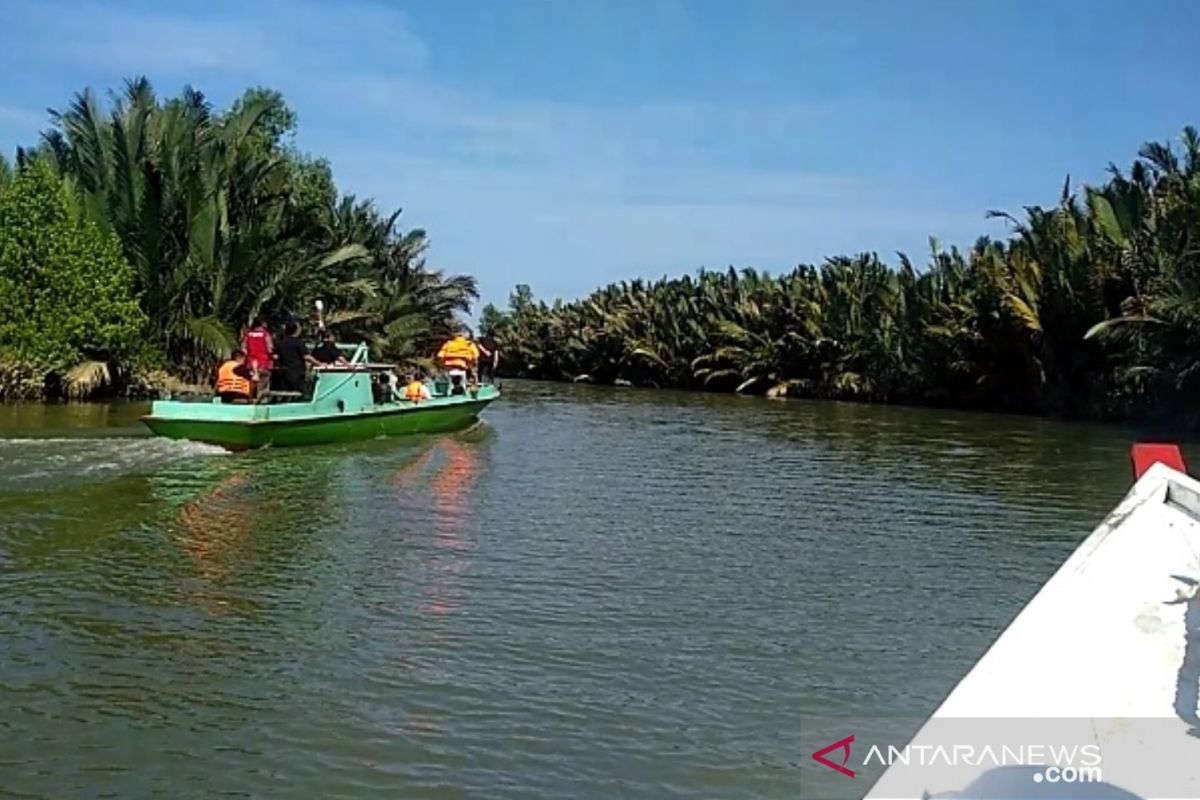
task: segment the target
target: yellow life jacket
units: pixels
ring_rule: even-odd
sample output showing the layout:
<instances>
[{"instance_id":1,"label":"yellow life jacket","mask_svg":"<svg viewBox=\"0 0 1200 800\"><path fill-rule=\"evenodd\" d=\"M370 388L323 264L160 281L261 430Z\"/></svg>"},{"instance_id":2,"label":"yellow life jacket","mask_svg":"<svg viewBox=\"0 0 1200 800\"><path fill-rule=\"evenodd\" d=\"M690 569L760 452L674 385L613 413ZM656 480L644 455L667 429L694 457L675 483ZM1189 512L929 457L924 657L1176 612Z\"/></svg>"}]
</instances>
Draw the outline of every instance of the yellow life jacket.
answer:
<instances>
[{"instance_id":1,"label":"yellow life jacket","mask_svg":"<svg viewBox=\"0 0 1200 800\"><path fill-rule=\"evenodd\" d=\"M461 336L457 336L445 343L438 352L437 359L446 369L466 369L478 360L478 349L474 343Z\"/></svg>"}]
</instances>

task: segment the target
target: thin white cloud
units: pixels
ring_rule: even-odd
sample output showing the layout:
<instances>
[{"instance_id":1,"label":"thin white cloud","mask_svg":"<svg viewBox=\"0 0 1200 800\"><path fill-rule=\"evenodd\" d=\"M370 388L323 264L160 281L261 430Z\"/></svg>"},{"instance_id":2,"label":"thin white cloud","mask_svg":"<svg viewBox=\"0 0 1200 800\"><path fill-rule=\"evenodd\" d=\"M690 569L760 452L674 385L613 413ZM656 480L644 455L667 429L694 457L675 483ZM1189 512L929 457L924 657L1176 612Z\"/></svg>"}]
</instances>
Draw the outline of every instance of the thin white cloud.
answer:
<instances>
[{"instance_id":1,"label":"thin white cloud","mask_svg":"<svg viewBox=\"0 0 1200 800\"><path fill-rule=\"evenodd\" d=\"M277 84L290 98L297 87L310 103L330 110L320 125L331 131L329 154L341 160L378 150L378 140L391 134L411 158L424 156L444 176L459 174L466 186L484 178L496 185L535 186L554 194L564 180L573 192L599 192L631 202L650 204L715 193L764 202L846 190L851 181L843 176L739 170L736 163L713 164L713 152L739 141L750 144L819 122L835 111L823 105L798 102L765 104L702 102L678 99L632 104L564 103L525 97L497 96L439 81L425 69L431 53L400 11L371 2L321 4L310 0L231 3L186 10L137 9L85 0L65 15L45 4L25 4L18 15L43 60L99 64L131 74L179 73L203 89L205 74L226 73ZM683 5L667 3L658 9L682 24L688 13ZM308 128L310 108L297 108Z\"/></svg>"},{"instance_id":2,"label":"thin white cloud","mask_svg":"<svg viewBox=\"0 0 1200 800\"><path fill-rule=\"evenodd\" d=\"M455 164L439 158L413 158L366 147L341 155L339 173L367 183L375 190L400 190L404 196L417 197L427 191L474 193L484 186L497 195L505 193L515 198L549 198L568 207L601 202L620 203L631 208L663 206L764 206L846 208L878 203L882 188L858 177L797 171L714 166L702 164L629 165L614 170L607 163L582 160L563 170L554 162L529 165L477 165Z\"/></svg>"},{"instance_id":3,"label":"thin white cloud","mask_svg":"<svg viewBox=\"0 0 1200 800\"><path fill-rule=\"evenodd\" d=\"M546 169L452 166L433 159L416 159L367 151L340 158L339 175L374 196L405 198L403 224L424 227L432 231L434 262L450 269L477 274L485 300L502 303L514 283L529 283L540 296L577 296L609 281L690 272L700 267L723 268L730 264L782 271L802 262L818 263L826 256L876 247L889 259L894 249L908 249L918 264L924 260L926 237L933 232L952 241L987 229L981 213L951 213L914 204L865 181L762 171L706 169L674 173L676 186L649 201L630 200L621 179L596 169L565 174Z\"/></svg>"},{"instance_id":4,"label":"thin white cloud","mask_svg":"<svg viewBox=\"0 0 1200 800\"><path fill-rule=\"evenodd\" d=\"M384 63L416 68L425 62L429 51L410 28L406 16L399 10L369 2L323 3L312 0L270 0L236 3L226 1L195 6L192 10L166 10L156 6L138 8L103 2L73 3L69 10L52 3L16 3L9 9L7 25L16 27L16 49L43 58L134 73L161 71L186 72L193 81L213 73L262 75L345 67L350 59L371 67Z\"/></svg>"},{"instance_id":5,"label":"thin white cloud","mask_svg":"<svg viewBox=\"0 0 1200 800\"><path fill-rule=\"evenodd\" d=\"M587 159L594 162L612 157L624 161L693 161L715 142L778 136L828 118L835 110L824 104L786 103L722 103L672 100L631 104L576 104L523 98L499 97L441 84L424 74L382 75L339 73L317 78L309 87L328 101L337 101L350 112L368 115L382 125L431 131L455 137L443 143L461 156L509 157L523 161Z\"/></svg>"},{"instance_id":6,"label":"thin white cloud","mask_svg":"<svg viewBox=\"0 0 1200 800\"><path fill-rule=\"evenodd\" d=\"M403 224L430 228L435 260L451 269L479 275L486 299L502 300L513 283L528 282L544 293L575 295L602 281L738 263L776 269L881 242L901 243L929 233L979 229L979 220L921 208L886 183L803 161L802 136L831 122L840 109L798 98L783 102L668 97L634 104L550 101L533 96L500 95L443 80L432 70L433 54L403 12L376 2L320 3L313 0L206 4L171 11L152 4L139 9L87 0L65 10L52 3L12 4L12 48L0 63L45 70L67 66L91 80L97 74L149 74L157 81L190 82L207 92L214 83L230 91L259 82L283 90L302 120L298 143L330 158L342 189L406 208ZM42 128L45 115L21 108L0 108L0 131ZM687 25L687 3L655 6Z\"/></svg>"}]
</instances>

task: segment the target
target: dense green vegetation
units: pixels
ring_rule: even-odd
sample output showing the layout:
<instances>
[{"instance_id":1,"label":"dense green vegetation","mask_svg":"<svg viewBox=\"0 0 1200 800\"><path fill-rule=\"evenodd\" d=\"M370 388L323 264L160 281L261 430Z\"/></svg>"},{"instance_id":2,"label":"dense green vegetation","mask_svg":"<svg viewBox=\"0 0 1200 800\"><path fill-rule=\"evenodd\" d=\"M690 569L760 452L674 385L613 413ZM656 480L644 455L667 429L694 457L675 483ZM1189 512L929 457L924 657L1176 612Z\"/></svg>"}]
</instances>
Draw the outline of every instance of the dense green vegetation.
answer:
<instances>
[{"instance_id":1,"label":"dense green vegetation","mask_svg":"<svg viewBox=\"0 0 1200 800\"><path fill-rule=\"evenodd\" d=\"M495 329L506 352L505 372L514 375L799 396L924 404L1084 416L1157 416L1196 423L1200 381L1200 135L1188 127L1177 151L1164 144L1147 144L1127 173L1110 166L1110 180L1074 195L1066 184L1056 207L1027 207L1020 218L993 211L1011 222L1014 234L1005 242L982 237L966 252L942 249L934 239L928 266L920 271L901 253L897 267L884 264L874 254L831 258L819 267L801 266L780 277L733 269L653 282L633 281L609 286L575 302L537 303L526 287L518 287L506 312L485 308L485 323Z\"/></svg>"},{"instance_id":2,"label":"dense green vegetation","mask_svg":"<svg viewBox=\"0 0 1200 800\"><path fill-rule=\"evenodd\" d=\"M325 300L330 325L342 336L367 338L380 354L398 359L431 352L459 311L466 311L477 294L473 278L442 276L423 260L428 243L424 230L398 231L398 213L383 214L370 202L338 194L328 163L300 152L291 144L297 117L277 92L252 88L226 111L215 111L200 92L187 88L176 98L160 100L146 79L137 79L111 94L107 110L90 90L77 94L34 148L18 149L14 166L0 160L0 199L14 210L0 220L0 274L3 278L5 323L0 326L0 361L22 380L0 381L0 395L27 394L47 376L58 376L81 394L95 387L101 379L160 367L192 379L208 375L214 362L234 346L241 330L258 314L277 324L292 316L306 320L317 298ZM122 332L136 320L141 347L132 352ZM22 208L28 204L57 211L26 220ZM135 298L140 313L131 316L119 293ZM72 241L74 249L59 254L57 240ZM52 296L54 305L39 305L37 299ZM97 291L80 291L81 279Z\"/></svg>"},{"instance_id":3,"label":"dense green vegetation","mask_svg":"<svg viewBox=\"0 0 1200 800\"><path fill-rule=\"evenodd\" d=\"M919 270L902 254L894 267L872 254L833 258L774 277L747 269L610 285L577 302L545 304L519 286L504 313L489 306L483 317L505 346L504 372L532 377L889 402L906 402L1084 416L1164 416L1198 421L1192 399L1200 384L1200 137L1188 127L1178 148L1148 144L1128 171L1111 168L1109 181L1073 194L1065 185L1058 205L1008 216L1014 232L1005 242L982 237L965 253L933 243L929 265ZM34 147L18 149L13 165L0 158L0 397L56 390L82 395L102 385L127 385L156 368L189 378L205 377L253 317L306 319L317 297L327 302L329 323L345 338L367 338L383 356L405 360L427 355L476 296L473 278L443 275L425 265L426 233L397 229L398 212L385 215L370 202L338 194L329 164L293 147L297 117L277 92L253 88L222 112L192 88L164 101L141 78L110 94L106 108L90 90L77 94Z\"/></svg>"},{"instance_id":4,"label":"dense green vegetation","mask_svg":"<svg viewBox=\"0 0 1200 800\"><path fill-rule=\"evenodd\" d=\"M62 369L69 385L108 380L107 358L128 362L139 353L145 320L133 293L133 271L122 256L117 237L101 231L93 222L74 220L68 190L48 166L39 162L15 176L6 176L0 195L0 344L0 389L9 385L11 393L38 394L44 390L44 379L37 365L50 365ZM81 364L77 372L66 371Z\"/></svg>"}]
</instances>

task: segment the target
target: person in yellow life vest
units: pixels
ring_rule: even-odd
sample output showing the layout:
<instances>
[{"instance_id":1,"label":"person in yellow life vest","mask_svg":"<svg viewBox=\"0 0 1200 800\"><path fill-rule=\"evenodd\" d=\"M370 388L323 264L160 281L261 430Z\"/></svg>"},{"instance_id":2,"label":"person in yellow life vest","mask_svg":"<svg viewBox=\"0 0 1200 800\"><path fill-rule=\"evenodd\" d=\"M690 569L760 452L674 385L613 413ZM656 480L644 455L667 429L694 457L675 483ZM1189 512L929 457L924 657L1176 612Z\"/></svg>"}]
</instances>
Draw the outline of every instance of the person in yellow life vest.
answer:
<instances>
[{"instance_id":1,"label":"person in yellow life vest","mask_svg":"<svg viewBox=\"0 0 1200 800\"><path fill-rule=\"evenodd\" d=\"M479 357L478 347L460 331L452 338L442 345L436 356L437 360L446 371L451 383L451 394L465 394L464 382L468 372L473 372Z\"/></svg>"},{"instance_id":2,"label":"person in yellow life vest","mask_svg":"<svg viewBox=\"0 0 1200 800\"><path fill-rule=\"evenodd\" d=\"M246 363L246 355L241 349L235 349L232 353L230 359L223 363L218 371L216 390L223 403L240 403L248 402L252 396L252 380L254 373Z\"/></svg>"}]
</instances>

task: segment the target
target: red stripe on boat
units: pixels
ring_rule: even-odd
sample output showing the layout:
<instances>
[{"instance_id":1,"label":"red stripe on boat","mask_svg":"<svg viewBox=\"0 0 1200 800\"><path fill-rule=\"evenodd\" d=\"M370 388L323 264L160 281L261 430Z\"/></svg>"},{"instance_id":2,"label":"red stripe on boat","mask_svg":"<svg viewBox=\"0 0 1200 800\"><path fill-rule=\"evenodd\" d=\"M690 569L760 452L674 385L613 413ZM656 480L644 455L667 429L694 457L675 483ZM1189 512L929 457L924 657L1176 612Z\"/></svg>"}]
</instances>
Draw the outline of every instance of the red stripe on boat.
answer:
<instances>
[{"instance_id":1,"label":"red stripe on boat","mask_svg":"<svg viewBox=\"0 0 1200 800\"><path fill-rule=\"evenodd\" d=\"M1187 473L1181 452L1178 445L1161 443L1137 443L1132 446L1132 456L1134 467L1135 477L1140 478L1153 464L1161 462L1182 473Z\"/></svg>"}]
</instances>

